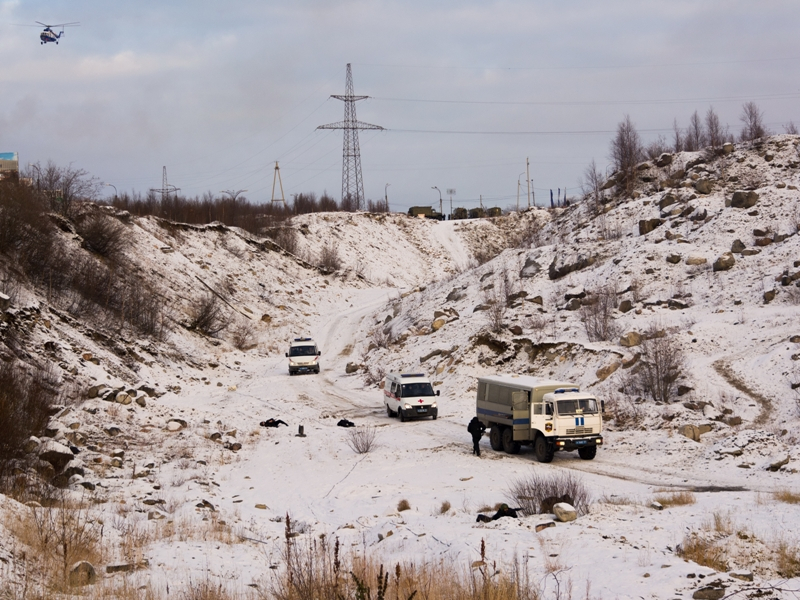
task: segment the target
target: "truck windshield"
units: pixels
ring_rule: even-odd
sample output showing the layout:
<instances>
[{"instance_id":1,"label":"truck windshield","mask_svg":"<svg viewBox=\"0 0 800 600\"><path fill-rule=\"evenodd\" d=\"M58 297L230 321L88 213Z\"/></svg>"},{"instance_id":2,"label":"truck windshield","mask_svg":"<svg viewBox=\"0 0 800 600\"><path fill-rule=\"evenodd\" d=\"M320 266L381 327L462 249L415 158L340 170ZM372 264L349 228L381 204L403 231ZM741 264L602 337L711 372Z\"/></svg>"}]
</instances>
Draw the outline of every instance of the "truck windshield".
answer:
<instances>
[{"instance_id":1,"label":"truck windshield","mask_svg":"<svg viewBox=\"0 0 800 600\"><path fill-rule=\"evenodd\" d=\"M557 410L559 415L569 415L578 414L597 413L597 403L595 399L566 399L557 401Z\"/></svg>"},{"instance_id":2,"label":"truck windshield","mask_svg":"<svg viewBox=\"0 0 800 600\"><path fill-rule=\"evenodd\" d=\"M402 397L425 396L435 396L431 383L427 382L419 382L417 383L402 384Z\"/></svg>"},{"instance_id":3,"label":"truck windshield","mask_svg":"<svg viewBox=\"0 0 800 600\"><path fill-rule=\"evenodd\" d=\"M290 347L289 356L311 356L317 354L316 348L313 346L307 345L309 346L296 346Z\"/></svg>"}]
</instances>

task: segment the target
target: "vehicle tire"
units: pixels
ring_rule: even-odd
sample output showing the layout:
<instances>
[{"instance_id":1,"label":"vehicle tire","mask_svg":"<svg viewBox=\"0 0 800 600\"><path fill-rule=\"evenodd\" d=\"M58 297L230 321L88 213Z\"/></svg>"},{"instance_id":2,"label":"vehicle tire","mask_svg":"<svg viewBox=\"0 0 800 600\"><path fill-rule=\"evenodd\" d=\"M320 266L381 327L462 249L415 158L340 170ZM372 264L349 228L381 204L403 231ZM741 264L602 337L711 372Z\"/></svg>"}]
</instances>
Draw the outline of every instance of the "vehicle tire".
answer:
<instances>
[{"instance_id":1,"label":"vehicle tire","mask_svg":"<svg viewBox=\"0 0 800 600\"><path fill-rule=\"evenodd\" d=\"M503 449L502 442L502 426L495 424L491 426L489 438L490 438L490 445L492 449L496 451L500 451Z\"/></svg>"},{"instance_id":2,"label":"vehicle tire","mask_svg":"<svg viewBox=\"0 0 800 600\"><path fill-rule=\"evenodd\" d=\"M513 440L513 428L508 427L503 429L502 436L502 443L504 451L509 454L519 454L521 448L521 444Z\"/></svg>"},{"instance_id":3,"label":"vehicle tire","mask_svg":"<svg viewBox=\"0 0 800 600\"><path fill-rule=\"evenodd\" d=\"M543 436L539 435L536 439L534 446L535 454L538 461L544 463L548 463L552 461L554 456L555 450L554 446Z\"/></svg>"},{"instance_id":4,"label":"vehicle tire","mask_svg":"<svg viewBox=\"0 0 800 600\"><path fill-rule=\"evenodd\" d=\"M320 373L320 369L318 366L315 371L315 374L319 374Z\"/></svg>"},{"instance_id":5,"label":"vehicle tire","mask_svg":"<svg viewBox=\"0 0 800 600\"><path fill-rule=\"evenodd\" d=\"M395 416L395 414L390 408L388 404L386 404L387 417L391 418Z\"/></svg>"},{"instance_id":6,"label":"vehicle tire","mask_svg":"<svg viewBox=\"0 0 800 600\"><path fill-rule=\"evenodd\" d=\"M581 459L586 460L591 460L595 458L597 450L597 446L586 446L588 447L579 448L578 452Z\"/></svg>"},{"instance_id":7,"label":"vehicle tire","mask_svg":"<svg viewBox=\"0 0 800 600\"><path fill-rule=\"evenodd\" d=\"M432 414L432 420L437 420L438 414L434 414L433 416Z\"/></svg>"},{"instance_id":8,"label":"vehicle tire","mask_svg":"<svg viewBox=\"0 0 800 600\"><path fill-rule=\"evenodd\" d=\"M402 408L398 408L398 409L397 413L401 422L406 422L406 417L404 413Z\"/></svg>"}]
</instances>

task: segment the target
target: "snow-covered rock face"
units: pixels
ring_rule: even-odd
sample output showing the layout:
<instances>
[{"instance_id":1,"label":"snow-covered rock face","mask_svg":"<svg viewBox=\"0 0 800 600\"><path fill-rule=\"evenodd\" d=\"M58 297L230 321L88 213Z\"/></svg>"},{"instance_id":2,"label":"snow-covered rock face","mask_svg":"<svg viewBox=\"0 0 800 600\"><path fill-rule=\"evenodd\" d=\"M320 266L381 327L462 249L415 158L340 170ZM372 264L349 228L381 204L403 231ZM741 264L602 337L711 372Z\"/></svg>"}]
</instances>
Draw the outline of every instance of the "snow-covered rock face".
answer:
<instances>
[{"instance_id":1,"label":"snow-covered rock face","mask_svg":"<svg viewBox=\"0 0 800 600\"><path fill-rule=\"evenodd\" d=\"M639 597L643 585L656 597L688 596L711 570L685 562L672 551L689 531L701 531L716 513L749 514L738 530L761 543L757 568L744 538L730 535L731 569L753 569L756 579L778 577L768 549L776 519L787 532L799 529L798 505L776 503L772 491L797 488L800 366L800 270L798 136L777 136L764 141L735 146L710 159L703 153L674 154L642 167L634 197L608 196L603 203L579 202L566 209L537 209L496 219L435 222L398 215L312 214L287 223L297 236L293 255L235 229L173 225L149 218L128 220L126 258L150 276L154 292L169 306L170 327L163 339L148 339L125 330L105 331L101 319L82 322L47 304L46 294L23 288L5 312L2 328L25 330L27 354L50 362L71 395L68 407L53 415L45 436L27 441L32 473L97 501L93 508L104 516L111 545L136 526L154 533L141 555L150 559L146 577L172 583L207 569L213 578L239 574L244 582L253 580L278 558L285 538L285 514L302 524L302 536L334 535L390 562L448 557L464 565L478 559L482 539L500 564L523 554L534 572L543 572L546 557L557 552L581 589L590 581L593 596ZM485 439L480 459L473 457L466 424L474 414L477 375L525 372L576 383L606 402L606 441L591 462L560 451L550 465L539 465L526 447L518 457L492 451ZM589 488L595 503L573 522L544 527L541 514L475 525L478 510L510 499L507 489L532 471L576 474ZM380 380L387 371L424 372L439 390L437 419L402 423L386 415ZM684 357L668 400L656 402L633 385L652 344L666 338ZM193 300L208 292L219 296L232 323L212 338L188 327ZM322 373L289 377L285 356L290 338L312 336L322 352ZM661 489L695 489L696 505L650 507ZM355 454L347 436L371 426L376 440L370 453ZM326 273L314 267L327 247L339 254L340 270ZM237 533L221 547L207 525L221 520ZM199 532L170 536L155 528L186 520ZM21 507L3 497L0 509L14 515ZM0 556L10 537L0 518ZM278 428L258 427L270 417L288 423ZM343 417L357 423L351 430L335 426ZM402 499L412 508L398 511Z\"/></svg>"}]
</instances>

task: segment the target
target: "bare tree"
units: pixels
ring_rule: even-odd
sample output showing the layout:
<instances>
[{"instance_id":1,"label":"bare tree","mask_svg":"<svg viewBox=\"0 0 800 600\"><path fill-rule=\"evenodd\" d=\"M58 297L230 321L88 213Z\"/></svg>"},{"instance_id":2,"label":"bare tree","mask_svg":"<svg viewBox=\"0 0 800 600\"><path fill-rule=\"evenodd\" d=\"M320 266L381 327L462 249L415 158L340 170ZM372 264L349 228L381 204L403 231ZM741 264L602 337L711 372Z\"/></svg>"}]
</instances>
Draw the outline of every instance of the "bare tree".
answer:
<instances>
[{"instance_id":1,"label":"bare tree","mask_svg":"<svg viewBox=\"0 0 800 600\"><path fill-rule=\"evenodd\" d=\"M60 167L51 161L44 166L37 162L26 169L24 175L30 178L34 188L39 195L48 199L51 210L58 212L66 216L70 216L74 202L81 200L96 200L101 186L100 180L89 175L87 171L70 167Z\"/></svg>"},{"instance_id":2,"label":"bare tree","mask_svg":"<svg viewBox=\"0 0 800 600\"><path fill-rule=\"evenodd\" d=\"M623 121L618 123L616 137L612 140L610 158L618 174L618 181L628 192L632 189L635 178L635 167L642 159L644 154L640 137L629 115L625 115Z\"/></svg>"},{"instance_id":3,"label":"bare tree","mask_svg":"<svg viewBox=\"0 0 800 600\"><path fill-rule=\"evenodd\" d=\"M764 116L763 113L755 102L749 101L742 106L742 112L740 118L743 124L743 127L740 136L741 141L748 141L757 139L769 135L769 131L766 128L763 121Z\"/></svg>"},{"instance_id":4,"label":"bare tree","mask_svg":"<svg viewBox=\"0 0 800 600\"><path fill-rule=\"evenodd\" d=\"M659 135L657 139L648 144L645 149L645 153L648 159L654 160L661 156L663 153L668 152L670 148L667 143L666 139L663 135Z\"/></svg>"},{"instance_id":5,"label":"bare tree","mask_svg":"<svg viewBox=\"0 0 800 600\"><path fill-rule=\"evenodd\" d=\"M605 178L598 168L594 159L591 162L585 169L581 183L582 190L585 195L590 196L593 200L594 209L598 211L602 205L603 193L602 188L605 182Z\"/></svg>"},{"instance_id":6,"label":"bare tree","mask_svg":"<svg viewBox=\"0 0 800 600\"><path fill-rule=\"evenodd\" d=\"M676 119L674 119L673 124L673 152L680 152L684 150L684 140Z\"/></svg>"},{"instance_id":7,"label":"bare tree","mask_svg":"<svg viewBox=\"0 0 800 600\"><path fill-rule=\"evenodd\" d=\"M707 134L707 143L715 150L721 147L728 135L727 127L723 127L720 122L719 118L712 105L707 111L705 119L705 126Z\"/></svg>"},{"instance_id":8,"label":"bare tree","mask_svg":"<svg viewBox=\"0 0 800 600\"><path fill-rule=\"evenodd\" d=\"M706 145L706 133L704 129L703 122L696 110L690 118L690 123L684 135L684 149L687 151L697 151Z\"/></svg>"},{"instance_id":9,"label":"bare tree","mask_svg":"<svg viewBox=\"0 0 800 600\"><path fill-rule=\"evenodd\" d=\"M798 129L796 125L795 125L793 121L791 121L783 126L786 134L789 134L798 135Z\"/></svg>"},{"instance_id":10,"label":"bare tree","mask_svg":"<svg viewBox=\"0 0 800 600\"><path fill-rule=\"evenodd\" d=\"M634 387L658 402L669 402L674 394L675 383L683 371L685 364L685 360L682 348L674 338L670 337L656 324L652 324L644 333L641 348L641 362L631 374Z\"/></svg>"},{"instance_id":11,"label":"bare tree","mask_svg":"<svg viewBox=\"0 0 800 600\"><path fill-rule=\"evenodd\" d=\"M619 332L619 328L613 318L613 312L616 308L616 290L611 286L602 286L594 290L589 291L586 298L582 301L580 309L581 316L589 341L607 341L617 336Z\"/></svg>"}]
</instances>

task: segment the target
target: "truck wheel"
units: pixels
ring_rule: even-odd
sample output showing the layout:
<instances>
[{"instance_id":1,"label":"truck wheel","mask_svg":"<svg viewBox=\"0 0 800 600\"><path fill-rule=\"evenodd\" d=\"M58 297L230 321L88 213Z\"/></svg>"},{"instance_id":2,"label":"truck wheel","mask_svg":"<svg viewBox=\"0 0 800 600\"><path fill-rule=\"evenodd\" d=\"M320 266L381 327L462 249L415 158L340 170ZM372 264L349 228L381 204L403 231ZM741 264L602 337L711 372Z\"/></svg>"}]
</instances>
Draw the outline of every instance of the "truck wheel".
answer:
<instances>
[{"instance_id":1,"label":"truck wheel","mask_svg":"<svg viewBox=\"0 0 800 600\"><path fill-rule=\"evenodd\" d=\"M538 461L544 463L548 463L552 461L554 456L555 450L553 445L543 436L539 435L535 442L535 454Z\"/></svg>"},{"instance_id":2,"label":"truck wheel","mask_svg":"<svg viewBox=\"0 0 800 600\"><path fill-rule=\"evenodd\" d=\"M502 435L502 443L504 451L509 454L519 454L521 447L520 443L513 440L513 428L504 428Z\"/></svg>"},{"instance_id":3,"label":"truck wheel","mask_svg":"<svg viewBox=\"0 0 800 600\"><path fill-rule=\"evenodd\" d=\"M498 451L502 450L502 427L496 424L491 427L489 438L490 438L490 445L493 450Z\"/></svg>"},{"instance_id":4,"label":"truck wheel","mask_svg":"<svg viewBox=\"0 0 800 600\"><path fill-rule=\"evenodd\" d=\"M395 415L395 414L390 408L388 404L386 404L386 406L387 416L391 418L397 415Z\"/></svg>"},{"instance_id":5,"label":"truck wheel","mask_svg":"<svg viewBox=\"0 0 800 600\"><path fill-rule=\"evenodd\" d=\"M597 446L586 446L588 447L579 448L578 452L581 459L586 460L591 460L595 458L597 450Z\"/></svg>"}]
</instances>

